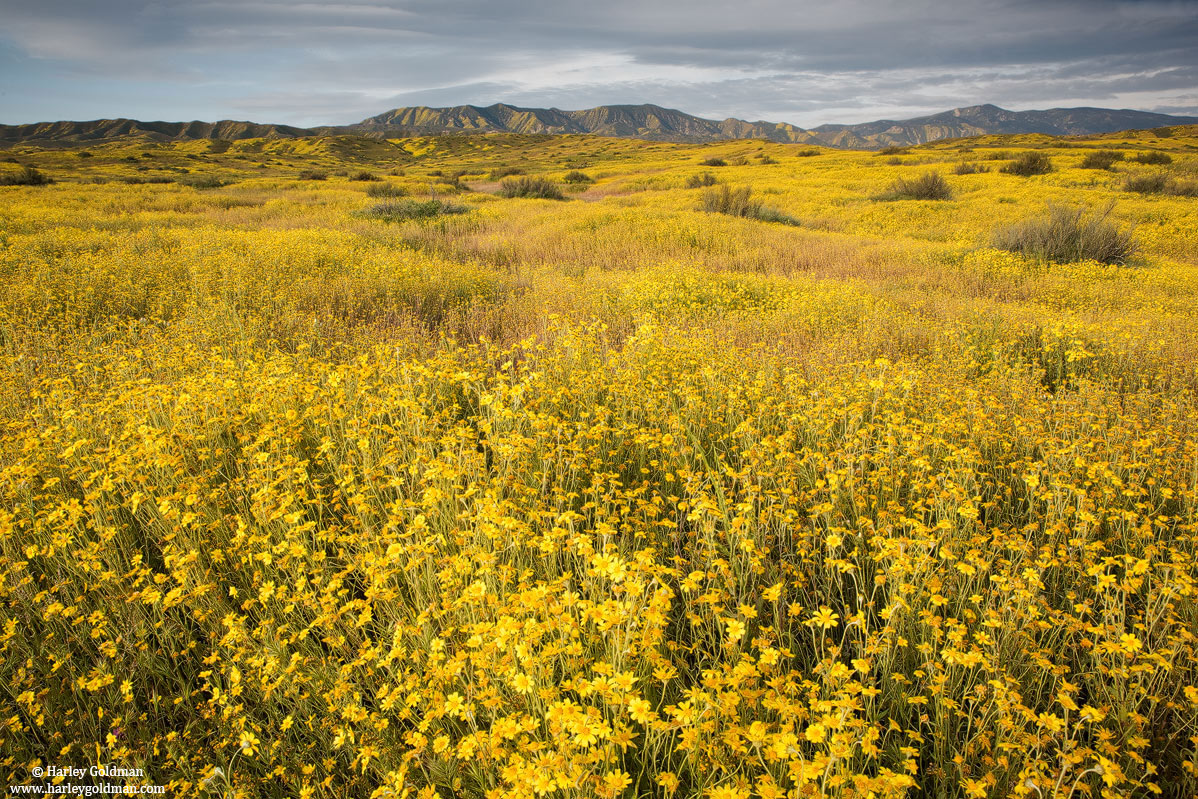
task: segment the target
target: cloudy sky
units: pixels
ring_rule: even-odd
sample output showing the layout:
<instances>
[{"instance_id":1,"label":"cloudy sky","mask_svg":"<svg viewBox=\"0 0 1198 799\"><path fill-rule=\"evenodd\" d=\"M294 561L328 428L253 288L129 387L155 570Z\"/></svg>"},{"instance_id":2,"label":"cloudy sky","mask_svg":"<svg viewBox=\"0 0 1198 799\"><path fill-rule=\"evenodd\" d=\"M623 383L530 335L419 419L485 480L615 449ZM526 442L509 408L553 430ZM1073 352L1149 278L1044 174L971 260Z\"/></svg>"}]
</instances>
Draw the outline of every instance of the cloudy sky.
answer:
<instances>
[{"instance_id":1,"label":"cloudy sky","mask_svg":"<svg viewBox=\"0 0 1198 799\"><path fill-rule=\"evenodd\" d=\"M986 101L1016 110L1087 105L1198 115L1198 0L607 0L359 0L355 2L291 2L277 0L0 0L0 123L125 116L146 120L237 119L305 125L350 123L397 106L507 103L577 109L601 104L650 102L707 117L791 122L802 126L908 117Z\"/></svg>"}]
</instances>

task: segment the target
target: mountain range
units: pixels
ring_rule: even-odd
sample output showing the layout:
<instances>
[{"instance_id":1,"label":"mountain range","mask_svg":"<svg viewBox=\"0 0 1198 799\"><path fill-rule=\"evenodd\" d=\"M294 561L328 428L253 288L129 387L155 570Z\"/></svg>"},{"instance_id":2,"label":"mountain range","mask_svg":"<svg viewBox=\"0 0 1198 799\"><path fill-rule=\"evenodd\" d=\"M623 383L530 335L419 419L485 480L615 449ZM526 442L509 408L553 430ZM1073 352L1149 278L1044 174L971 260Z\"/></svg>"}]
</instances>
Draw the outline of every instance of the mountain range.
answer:
<instances>
[{"instance_id":1,"label":"mountain range","mask_svg":"<svg viewBox=\"0 0 1198 799\"><path fill-rule=\"evenodd\" d=\"M349 125L308 128L234 121L204 122L145 122L127 119L0 125L0 145L21 143L60 144L95 142L129 136L161 141L204 139L287 138L323 135L353 135L381 138L427 135L495 133L548 134L584 134L683 142L705 142L736 139L760 139L852 149L876 149L888 146L908 146L942 139L995 134L1044 133L1054 135L1086 135L1198 123L1198 117L1183 117L1123 109L1081 108L1011 111L989 104L959 108L937 114L905 120L886 120L857 124L826 124L806 130L790 124L736 119L711 120L654 105L610 105L577 111L518 107L499 103L484 107L465 105L446 108L414 107L398 108Z\"/></svg>"}]
</instances>

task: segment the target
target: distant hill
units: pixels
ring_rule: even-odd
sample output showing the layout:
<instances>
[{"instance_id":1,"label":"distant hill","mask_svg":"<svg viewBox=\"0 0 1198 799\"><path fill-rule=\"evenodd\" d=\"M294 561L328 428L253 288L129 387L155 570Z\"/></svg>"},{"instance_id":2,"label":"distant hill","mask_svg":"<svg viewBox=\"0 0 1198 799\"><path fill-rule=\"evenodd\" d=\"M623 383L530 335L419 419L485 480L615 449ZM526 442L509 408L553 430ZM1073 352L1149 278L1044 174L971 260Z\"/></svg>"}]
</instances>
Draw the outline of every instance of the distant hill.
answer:
<instances>
[{"instance_id":1,"label":"distant hill","mask_svg":"<svg viewBox=\"0 0 1198 799\"><path fill-rule=\"evenodd\" d=\"M668 141L698 142L748 138L760 138L784 142L805 142L812 137L801 129L784 123L750 122L732 118L721 121L706 119L654 105L611 105L576 111L563 111L558 109L520 108L500 103L485 107L465 105L448 108L412 107L395 109L347 127L359 132L386 135L420 135L471 132L501 132L551 134L586 134Z\"/></svg>"},{"instance_id":2,"label":"distant hill","mask_svg":"<svg viewBox=\"0 0 1198 799\"><path fill-rule=\"evenodd\" d=\"M502 132L525 134L586 134L665 141L704 142L737 139L756 139L857 149L915 145L943 139L996 134L1088 135L1176 125L1198 124L1198 117L1180 117L1141 111L1092 108L1054 109L1016 112L989 105L970 106L920 118L845 125L826 124L807 130L785 123L733 119L711 120L654 105L611 105L576 111L518 107L500 103L484 107L465 105L447 108L415 107L398 108L353 124L312 129L234 121L173 123L123 119L0 126L0 144L93 142L128 136L160 141L203 139L289 138L344 134L382 138L422 135L469 134Z\"/></svg>"},{"instance_id":3,"label":"distant hill","mask_svg":"<svg viewBox=\"0 0 1198 799\"><path fill-rule=\"evenodd\" d=\"M1016 134L1039 133L1053 135L1089 135L1121 131L1198 123L1198 118L1173 116L1149 112L1082 107L1016 112L987 104L960 108L929 116L899 121L887 120L850 125L822 125L810 130L824 143L831 144L831 140L840 135L843 146L875 147L896 145L901 146L920 144L941 139L996 134Z\"/></svg>"},{"instance_id":4,"label":"distant hill","mask_svg":"<svg viewBox=\"0 0 1198 799\"><path fill-rule=\"evenodd\" d=\"M0 142L16 143L21 142L94 142L125 136L139 137L159 141L206 139L291 138L313 135L313 130L289 126L226 120L215 122L146 122L121 118L79 122L71 121L17 125L0 125Z\"/></svg>"}]
</instances>

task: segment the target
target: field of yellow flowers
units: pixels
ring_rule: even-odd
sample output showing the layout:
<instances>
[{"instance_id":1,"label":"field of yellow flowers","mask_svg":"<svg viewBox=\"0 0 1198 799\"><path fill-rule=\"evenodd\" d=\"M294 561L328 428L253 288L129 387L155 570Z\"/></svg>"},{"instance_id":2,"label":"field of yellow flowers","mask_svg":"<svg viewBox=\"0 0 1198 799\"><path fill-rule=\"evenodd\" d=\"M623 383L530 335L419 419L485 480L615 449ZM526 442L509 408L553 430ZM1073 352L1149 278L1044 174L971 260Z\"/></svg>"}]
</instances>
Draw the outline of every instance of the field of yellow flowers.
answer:
<instances>
[{"instance_id":1,"label":"field of yellow flowers","mask_svg":"<svg viewBox=\"0 0 1198 799\"><path fill-rule=\"evenodd\" d=\"M11 148L6 154L56 183L0 188L0 778L15 786L46 765L138 767L169 795L227 797L700 797L707 799L802 797L1191 797L1198 794L1198 198L1127 190L1128 178L1160 176L1181 185L1198 175L1198 131L1180 129L1068 141L1032 136L946 142L883 155L741 141L704 146L581 137L481 136L380 141L344 138L167 143L118 141L65 149ZM1103 209L1140 247L1125 264L1043 262L994 248L993 231L1057 205ZM699 211L703 174L756 196L797 225ZM949 201L879 199L895 177L941 173L954 193ZM499 179L518 171L560 182L566 200L502 198ZM388 220L372 208L447 200L459 213ZM997 169L1026 150L1047 153L1054 171L1026 178ZM1126 155L1110 169L1081 169L1082 158L1099 147ZM1168 153L1171 164L1139 163L1142 153Z\"/></svg>"}]
</instances>

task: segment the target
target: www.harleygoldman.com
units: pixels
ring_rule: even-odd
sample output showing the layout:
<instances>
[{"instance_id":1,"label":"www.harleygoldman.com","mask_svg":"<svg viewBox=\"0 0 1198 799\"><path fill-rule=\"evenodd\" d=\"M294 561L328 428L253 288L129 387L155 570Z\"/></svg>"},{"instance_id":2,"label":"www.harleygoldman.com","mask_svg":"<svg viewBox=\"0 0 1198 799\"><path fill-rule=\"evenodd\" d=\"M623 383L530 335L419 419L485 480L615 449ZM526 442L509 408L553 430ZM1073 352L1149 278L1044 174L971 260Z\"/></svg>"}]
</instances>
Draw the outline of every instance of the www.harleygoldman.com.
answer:
<instances>
[{"instance_id":1,"label":"www.harleygoldman.com","mask_svg":"<svg viewBox=\"0 0 1198 799\"><path fill-rule=\"evenodd\" d=\"M64 767L49 765L33 767L30 771L31 781L24 784L9 786L9 795L36 796L118 796L165 795L165 785L129 784L131 780L145 780L144 770L140 768L127 768L110 766Z\"/></svg>"}]
</instances>

